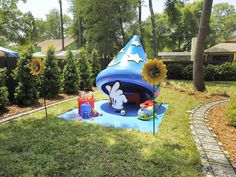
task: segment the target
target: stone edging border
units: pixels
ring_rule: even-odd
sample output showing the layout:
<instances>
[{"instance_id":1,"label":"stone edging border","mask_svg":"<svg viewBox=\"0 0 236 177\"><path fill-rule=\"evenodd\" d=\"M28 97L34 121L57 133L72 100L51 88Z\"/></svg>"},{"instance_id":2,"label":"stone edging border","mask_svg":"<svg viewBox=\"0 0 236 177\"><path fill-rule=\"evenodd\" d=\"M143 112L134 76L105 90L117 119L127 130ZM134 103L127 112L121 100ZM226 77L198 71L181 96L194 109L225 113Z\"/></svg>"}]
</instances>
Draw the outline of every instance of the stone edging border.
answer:
<instances>
[{"instance_id":1,"label":"stone edging border","mask_svg":"<svg viewBox=\"0 0 236 177\"><path fill-rule=\"evenodd\" d=\"M206 104L197 106L191 112L190 119L190 123L192 131L196 144L198 152L199 152L202 164L202 168L203 176L212 177L218 176L221 177L236 177L236 170L235 168L229 159L229 156L227 152L223 150L222 144L218 141L216 136L206 122L206 118L208 113L211 108L219 104L221 104L229 101L228 99L225 99L221 100L210 102Z\"/></svg>"},{"instance_id":2,"label":"stone edging border","mask_svg":"<svg viewBox=\"0 0 236 177\"><path fill-rule=\"evenodd\" d=\"M23 116L36 112L40 111L44 109L44 106L41 106L41 107L28 111L24 112L11 116L5 118L0 120L0 124L7 123L11 121L12 120L17 119ZM47 108L63 103L79 98L76 96L65 100L64 100L54 103L47 105Z\"/></svg>"}]
</instances>

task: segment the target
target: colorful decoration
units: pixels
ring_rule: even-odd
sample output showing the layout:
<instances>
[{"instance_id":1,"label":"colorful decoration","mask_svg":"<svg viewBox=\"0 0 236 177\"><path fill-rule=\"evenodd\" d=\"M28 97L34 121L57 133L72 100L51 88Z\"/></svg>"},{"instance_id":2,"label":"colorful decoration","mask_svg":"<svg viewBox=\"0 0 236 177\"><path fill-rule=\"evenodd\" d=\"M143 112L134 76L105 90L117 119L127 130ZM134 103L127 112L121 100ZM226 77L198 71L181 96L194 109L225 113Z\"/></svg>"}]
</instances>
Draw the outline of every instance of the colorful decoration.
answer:
<instances>
[{"instance_id":1,"label":"colorful decoration","mask_svg":"<svg viewBox=\"0 0 236 177\"><path fill-rule=\"evenodd\" d=\"M147 94L154 98L153 91L153 86L148 83L142 79L142 69L144 65L147 61L147 57L138 37L135 35L125 46L118 54L110 63L107 68L100 72L96 78L96 82L97 88L107 95L110 96L109 90L114 86L116 82L120 83L119 89L126 98L128 103L129 101L128 96L133 94L138 95L137 100L139 100L139 104L149 99L146 95ZM158 94L160 92L160 88L158 86L157 90ZM108 90L107 87L111 87ZM123 103L127 103L124 100ZM123 106L119 106L120 108ZM114 108L115 107L113 103Z\"/></svg>"},{"instance_id":2,"label":"colorful decoration","mask_svg":"<svg viewBox=\"0 0 236 177\"><path fill-rule=\"evenodd\" d=\"M32 75L39 75L43 73L44 71L44 63L42 59L38 58L33 58L35 59L32 59L30 64L30 68Z\"/></svg>"},{"instance_id":3,"label":"colorful decoration","mask_svg":"<svg viewBox=\"0 0 236 177\"><path fill-rule=\"evenodd\" d=\"M159 91L158 89L160 85L160 84L166 77L167 69L166 71L166 66L161 60L157 60L156 58L152 60L148 60L145 64L142 70L142 72L143 80L144 80L148 83L153 85L153 92L151 95L147 96L152 102L153 104L152 112L153 126L153 134L155 134L155 119L156 115L155 114L156 110L155 105L156 105L155 98L156 95L159 95ZM138 118L140 119L140 117L139 116ZM160 105L162 105L161 103ZM150 113L149 111L148 113ZM145 113L144 115L146 115ZM143 118L142 116L141 117L142 118ZM149 117L151 117L150 115ZM142 107L141 108L142 110Z\"/></svg>"},{"instance_id":4,"label":"colorful decoration","mask_svg":"<svg viewBox=\"0 0 236 177\"><path fill-rule=\"evenodd\" d=\"M138 112L138 119L146 121L149 120L153 119L155 116L156 118L156 114L155 114L158 109L162 106L162 103L158 105L156 102L155 105L156 103L155 107L155 111L153 111L154 109L154 102L151 100L149 100L145 102L140 104L140 108L141 107ZM153 118L153 112L155 115Z\"/></svg>"},{"instance_id":5,"label":"colorful decoration","mask_svg":"<svg viewBox=\"0 0 236 177\"><path fill-rule=\"evenodd\" d=\"M161 83L166 77L167 72L166 65L162 63L164 62L161 60L159 60L155 58L156 59L151 60L149 59L145 64L142 70L143 81L144 80L145 80L150 84L155 84L157 85Z\"/></svg>"},{"instance_id":6,"label":"colorful decoration","mask_svg":"<svg viewBox=\"0 0 236 177\"><path fill-rule=\"evenodd\" d=\"M29 67L31 71L30 71L32 75L37 76L41 75L42 73L43 75L44 69L45 68L44 61L42 59L38 58L33 58L31 61L31 62ZM46 119L47 117L47 109L45 97L45 91L44 87L46 86L42 85L43 91L44 104Z\"/></svg>"}]
</instances>

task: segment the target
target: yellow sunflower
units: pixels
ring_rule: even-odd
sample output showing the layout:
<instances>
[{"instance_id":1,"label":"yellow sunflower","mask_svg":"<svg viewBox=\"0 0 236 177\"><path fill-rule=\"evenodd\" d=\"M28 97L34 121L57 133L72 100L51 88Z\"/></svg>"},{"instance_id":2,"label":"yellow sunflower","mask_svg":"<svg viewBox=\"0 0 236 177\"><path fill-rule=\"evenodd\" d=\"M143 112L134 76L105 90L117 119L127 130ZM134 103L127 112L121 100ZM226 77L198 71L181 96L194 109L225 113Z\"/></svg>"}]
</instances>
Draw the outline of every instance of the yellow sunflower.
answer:
<instances>
[{"instance_id":1,"label":"yellow sunflower","mask_svg":"<svg viewBox=\"0 0 236 177\"><path fill-rule=\"evenodd\" d=\"M142 70L143 81L144 80L146 80L148 84L155 84L157 85L161 83L166 77L167 71L166 66L163 62L162 60L159 60L155 58L155 59L152 60L150 59L146 62Z\"/></svg>"},{"instance_id":2,"label":"yellow sunflower","mask_svg":"<svg viewBox=\"0 0 236 177\"><path fill-rule=\"evenodd\" d=\"M32 59L30 64L30 68L32 75L38 75L43 73L44 71L44 63L42 59L38 58L33 58L35 59Z\"/></svg>"}]
</instances>

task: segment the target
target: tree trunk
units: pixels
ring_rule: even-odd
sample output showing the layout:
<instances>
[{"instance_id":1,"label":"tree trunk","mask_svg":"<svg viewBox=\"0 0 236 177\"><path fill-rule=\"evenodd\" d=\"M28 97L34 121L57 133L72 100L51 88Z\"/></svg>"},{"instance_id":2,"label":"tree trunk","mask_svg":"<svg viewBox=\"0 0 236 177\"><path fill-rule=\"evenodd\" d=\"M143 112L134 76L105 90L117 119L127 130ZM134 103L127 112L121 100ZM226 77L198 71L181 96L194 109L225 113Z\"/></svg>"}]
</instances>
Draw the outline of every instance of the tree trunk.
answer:
<instances>
[{"instance_id":1,"label":"tree trunk","mask_svg":"<svg viewBox=\"0 0 236 177\"><path fill-rule=\"evenodd\" d=\"M152 26L153 40L153 49L154 57L156 58L158 57L157 42L157 35L156 26L156 22L154 13L152 4L152 0L149 0L149 6L151 17Z\"/></svg>"},{"instance_id":2,"label":"tree trunk","mask_svg":"<svg viewBox=\"0 0 236 177\"><path fill-rule=\"evenodd\" d=\"M123 46L125 45L126 41L125 33L123 25L122 12L119 6L119 15L120 13L119 20L120 26L122 38Z\"/></svg>"},{"instance_id":3,"label":"tree trunk","mask_svg":"<svg viewBox=\"0 0 236 177\"><path fill-rule=\"evenodd\" d=\"M143 47L144 47L143 36L142 20L142 9L141 11L142 5L142 0L139 0L139 4L138 8L139 14L139 26L140 40Z\"/></svg>"},{"instance_id":4,"label":"tree trunk","mask_svg":"<svg viewBox=\"0 0 236 177\"><path fill-rule=\"evenodd\" d=\"M204 53L205 39L207 38L209 26L210 16L211 16L212 4L213 0L204 0L203 3L203 7L201 17L200 24L198 32L198 36L196 44L195 58L193 64L193 78L194 88L197 90L202 92L206 90L204 82L204 74L203 67Z\"/></svg>"}]
</instances>

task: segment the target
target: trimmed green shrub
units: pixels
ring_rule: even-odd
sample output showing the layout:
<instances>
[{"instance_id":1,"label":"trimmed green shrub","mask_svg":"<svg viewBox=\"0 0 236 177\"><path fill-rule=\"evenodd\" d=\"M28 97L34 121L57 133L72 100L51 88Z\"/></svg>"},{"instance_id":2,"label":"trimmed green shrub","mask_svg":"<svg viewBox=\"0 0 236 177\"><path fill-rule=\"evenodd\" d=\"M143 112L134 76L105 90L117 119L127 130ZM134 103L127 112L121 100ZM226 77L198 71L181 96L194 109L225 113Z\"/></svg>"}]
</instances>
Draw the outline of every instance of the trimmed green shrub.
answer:
<instances>
[{"instance_id":1,"label":"trimmed green shrub","mask_svg":"<svg viewBox=\"0 0 236 177\"><path fill-rule=\"evenodd\" d=\"M63 84L63 88L65 92L70 94L75 93L77 92L79 88L79 84L80 80L79 73L76 66L72 52L70 50L67 52L67 56L65 62L65 66L63 70L63 78L62 80Z\"/></svg>"},{"instance_id":2,"label":"trimmed green shrub","mask_svg":"<svg viewBox=\"0 0 236 177\"><path fill-rule=\"evenodd\" d=\"M236 127L236 96L234 96L230 98L229 106L227 112L227 114L226 114L229 121L229 124L235 127Z\"/></svg>"},{"instance_id":3,"label":"trimmed green shrub","mask_svg":"<svg viewBox=\"0 0 236 177\"><path fill-rule=\"evenodd\" d=\"M5 86L6 82L6 68L0 68L0 113L4 110L5 110L7 105L9 102L8 97L9 95L7 87Z\"/></svg>"},{"instance_id":4,"label":"trimmed green shrub","mask_svg":"<svg viewBox=\"0 0 236 177\"><path fill-rule=\"evenodd\" d=\"M55 98L58 94L61 88L61 74L59 66L58 68L57 60L55 56L55 51L53 47L51 45L48 49L45 60L45 67L44 74L42 74L41 79L41 95L46 98Z\"/></svg>"},{"instance_id":5,"label":"trimmed green shrub","mask_svg":"<svg viewBox=\"0 0 236 177\"><path fill-rule=\"evenodd\" d=\"M168 72L167 73L167 78L170 79L181 79L183 78L182 74L183 66L182 64L168 64L167 67Z\"/></svg>"},{"instance_id":6,"label":"trimmed green shrub","mask_svg":"<svg viewBox=\"0 0 236 177\"><path fill-rule=\"evenodd\" d=\"M97 76L101 69L101 64L100 64L98 51L95 49L93 49L92 52L91 60L92 72L92 77L93 83L95 86L95 81Z\"/></svg>"},{"instance_id":7,"label":"trimmed green shrub","mask_svg":"<svg viewBox=\"0 0 236 177\"><path fill-rule=\"evenodd\" d=\"M192 80L193 76L192 78L193 72L193 65L189 65L191 64L188 65L182 69L182 77L183 77L187 80Z\"/></svg>"},{"instance_id":8,"label":"trimmed green shrub","mask_svg":"<svg viewBox=\"0 0 236 177\"><path fill-rule=\"evenodd\" d=\"M219 74L220 80L226 80L224 81L231 80L236 80L236 62L230 63L231 62L227 62L219 66Z\"/></svg>"},{"instance_id":9,"label":"trimmed green shrub","mask_svg":"<svg viewBox=\"0 0 236 177\"><path fill-rule=\"evenodd\" d=\"M210 81L219 80L219 67L218 65L214 65L210 64L204 67L204 76L205 80Z\"/></svg>"},{"instance_id":10,"label":"trimmed green shrub","mask_svg":"<svg viewBox=\"0 0 236 177\"><path fill-rule=\"evenodd\" d=\"M226 63L219 65L215 65L209 64L204 66L204 79L207 81L219 80L230 81L236 81L236 62L226 62ZM167 63L166 62L168 71L167 76L168 79L187 80L192 80L192 76L193 66L192 64L181 63L175 62L171 62L173 63Z\"/></svg>"},{"instance_id":11,"label":"trimmed green shrub","mask_svg":"<svg viewBox=\"0 0 236 177\"><path fill-rule=\"evenodd\" d=\"M38 86L37 80L36 77L32 76L32 75L29 68L30 62L32 58L33 48L34 47L30 46L28 47L22 51L21 56L17 63L17 67L14 71L14 75L13 73L14 78L17 82L17 84L14 95L15 97L15 101L18 105L22 105L27 106L33 104L37 102L39 97Z\"/></svg>"},{"instance_id":12,"label":"trimmed green shrub","mask_svg":"<svg viewBox=\"0 0 236 177\"><path fill-rule=\"evenodd\" d=\"M81 81L80 79L80 89L83 90L91 90L92 86L92 70L90 65L88 61L88 54L84 48L81 48L79 52L79 60L78 65L80 77Z\"/></svg>"}]
</instances>

